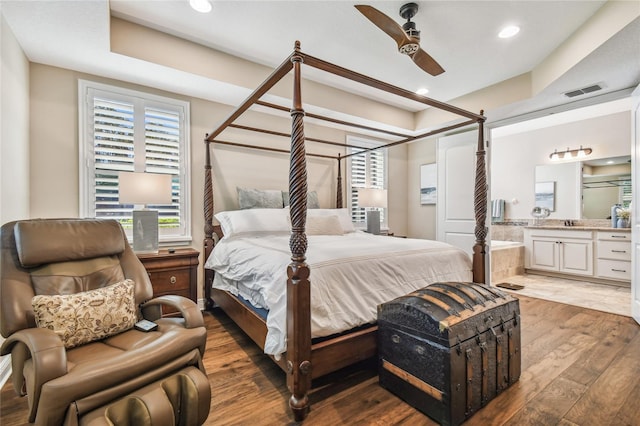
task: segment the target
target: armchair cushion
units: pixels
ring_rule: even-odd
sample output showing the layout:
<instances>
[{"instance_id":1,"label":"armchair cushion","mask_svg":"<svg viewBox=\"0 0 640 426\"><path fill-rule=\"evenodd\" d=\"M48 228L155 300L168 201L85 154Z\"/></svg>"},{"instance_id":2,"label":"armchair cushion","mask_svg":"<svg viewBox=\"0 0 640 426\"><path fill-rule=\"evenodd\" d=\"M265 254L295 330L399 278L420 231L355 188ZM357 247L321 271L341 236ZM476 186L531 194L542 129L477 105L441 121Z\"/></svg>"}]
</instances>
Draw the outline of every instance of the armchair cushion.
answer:
<instances>
[{"instance_id":1,"label":"armchair cushion","mask_svg":"<svg viewBox=\"0 0 640 426\"><path fill-rule=\"evenodd\" d=\"M66 348L70 348L120 333L133 327L137 320L137 314L134 293L134 284L132 280L125 280L118 283L99 289L66 295L37 295L33 297L32 304L37 326L53 330L61 339Z\"/></svg>"}]
</instances>

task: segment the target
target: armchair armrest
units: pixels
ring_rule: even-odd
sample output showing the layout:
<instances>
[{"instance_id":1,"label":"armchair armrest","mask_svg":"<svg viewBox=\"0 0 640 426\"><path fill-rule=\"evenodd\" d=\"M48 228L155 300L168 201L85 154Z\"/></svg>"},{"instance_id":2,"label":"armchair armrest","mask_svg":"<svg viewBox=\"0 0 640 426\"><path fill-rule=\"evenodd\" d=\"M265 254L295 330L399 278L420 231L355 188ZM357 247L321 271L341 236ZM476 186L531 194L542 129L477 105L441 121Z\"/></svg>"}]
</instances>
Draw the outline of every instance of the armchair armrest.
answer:
<instances>
[{"instance_id":1,"label":"armchair armrest","mask_svg":"<svg viewBox=\"0 0 640 426\"><path fill-rule=\"evenodd\" d=\"M160 318L160 307L163 305L171 306L179 311L184 319L185 323L185 328L193 328L205 326L202 314L196 303L186 297L175 295L164 295L152 299L142 304L141 307L144 317L153 320Z\"/></svg>"},{"instance_id":2,"label":"armchair armrest","mask_svg":"<svg viewBox=\"0 0 640 426\"><path fill-rule=\"evenodd\" d=\"M51 330L44 328L31 328L15 332L4 341L0 349L0 355L11 354L12 364L12 380L15 391L21 396L30 393L33 400L31 407L37 407L41 388L44 383L67 374L67 363L66 350L60 338ZM24 377L23 372L25 363L30 357L32 360L35 380L34 389L25 389Z\"/></svg>"}]
</instances>

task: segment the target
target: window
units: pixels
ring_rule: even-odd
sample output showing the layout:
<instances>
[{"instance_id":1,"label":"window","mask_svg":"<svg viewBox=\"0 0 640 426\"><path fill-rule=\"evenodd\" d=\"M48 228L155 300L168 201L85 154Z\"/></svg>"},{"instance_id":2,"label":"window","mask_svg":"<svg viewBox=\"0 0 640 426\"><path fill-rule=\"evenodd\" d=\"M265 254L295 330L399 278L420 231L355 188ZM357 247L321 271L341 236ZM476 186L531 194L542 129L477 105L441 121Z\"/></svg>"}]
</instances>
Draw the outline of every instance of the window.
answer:
<instances>
[{"instance_id":1,"label":"window","mask_svg":"<svg viewBox=\"0 0 640 426\"><path fill-rule=\"evenodd\" d=\"M357 153L349 158L347 168L349 179L347 182L348 204L351 214L352 221L357 228L366 228L366 209L358 206L358 188L364 188L385 189L387 186L387 148L373 151L365 151L354 148L349 148L348 153ZM381 144L372 141L353 137L347 137L348 145L355 145L365 147L374 147ZM380 210L381 227L387 227L386 208Z\"/></svg>"},{"instance_id":2,"label":"window","mask_svg":"<svg viewBox=\"0 0 640 426\"><path fill-rule=\"evenodd\" d=\"M161 242L190 241L189 206L188 152L189 144L189 104L185 102L101 84L79 80L80 145L80 211L82 217L110 218L119 220L130 238L133 205L120 204L118 198L118 173L122 171L135 172L164 173L172 175L172 205L146 206L159 212L159 238Z\"/></svg>"}]
</instances>

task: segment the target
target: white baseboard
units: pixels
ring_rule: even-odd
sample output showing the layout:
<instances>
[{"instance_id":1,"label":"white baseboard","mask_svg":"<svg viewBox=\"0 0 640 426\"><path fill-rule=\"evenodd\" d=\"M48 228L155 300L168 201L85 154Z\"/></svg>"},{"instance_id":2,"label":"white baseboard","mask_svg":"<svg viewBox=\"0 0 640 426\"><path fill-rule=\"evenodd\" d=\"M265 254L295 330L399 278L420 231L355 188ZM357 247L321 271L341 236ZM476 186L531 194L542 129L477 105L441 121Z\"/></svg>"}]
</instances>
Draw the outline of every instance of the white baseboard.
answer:
<instances>
[{"instance_id":1,"label":"white baseboard","mask_svg":"<svg viewBox=\"0 0 640 426\"><path fill-rule=\"evenodd\" d=\"M7 381L11 374L11 355L7 355L0 358L0 388L2 388Z\"/></svg>"}]
</instances>

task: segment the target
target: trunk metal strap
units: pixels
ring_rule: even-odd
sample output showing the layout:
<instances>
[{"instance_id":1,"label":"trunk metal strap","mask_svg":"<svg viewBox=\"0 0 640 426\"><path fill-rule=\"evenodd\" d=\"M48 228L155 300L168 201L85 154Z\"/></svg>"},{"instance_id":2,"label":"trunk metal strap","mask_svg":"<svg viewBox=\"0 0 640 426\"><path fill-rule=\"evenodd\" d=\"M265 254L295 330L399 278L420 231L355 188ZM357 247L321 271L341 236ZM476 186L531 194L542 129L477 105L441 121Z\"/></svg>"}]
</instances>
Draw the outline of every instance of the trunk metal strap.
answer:
<instances>
[{"instance_id":1,"label":"trunk metal strap","mask_svg":"<svg viewBox=\"0 0 640 426\"><path fill-rule=\"evenodd\" d=\"M473 377L472 354L472 349L470 348L466 350L466 406L467 414L470 414L472 411L472 399L473 391L472 387Z\"/></svg>"},{"instance_id":2,"label":"trunk metal strap","mask_svg":"<svg viewBox=\"0 0 640 426\"><path fill-rule=\"evenodd\" d=\"M487 346L486 342L480 342L479 346L481 350L481 364L482 362L481 371L482 373L481 378L482 382L481 389L481 405L485 405L488 400L488 359Z\"/></svg>"}]
</instances>

